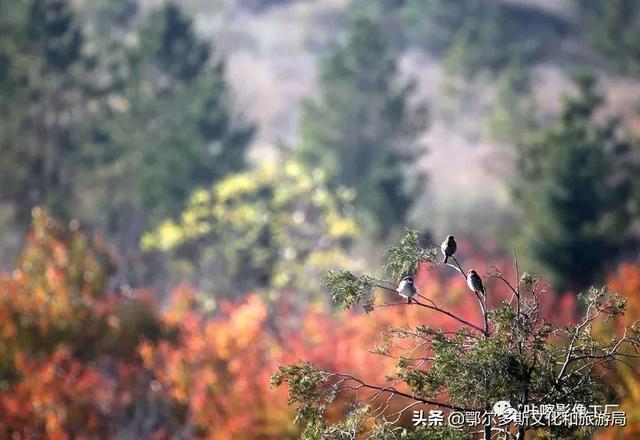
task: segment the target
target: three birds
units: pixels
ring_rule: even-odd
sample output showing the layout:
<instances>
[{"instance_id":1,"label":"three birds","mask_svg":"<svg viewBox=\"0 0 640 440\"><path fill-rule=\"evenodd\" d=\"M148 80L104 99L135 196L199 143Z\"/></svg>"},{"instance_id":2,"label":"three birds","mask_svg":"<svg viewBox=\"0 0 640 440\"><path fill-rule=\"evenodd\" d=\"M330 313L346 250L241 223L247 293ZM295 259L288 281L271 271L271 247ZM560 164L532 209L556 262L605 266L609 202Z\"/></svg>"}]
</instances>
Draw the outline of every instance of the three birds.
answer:
<instances>
[{"instance_id":1,"label":"three birds","mask_svg":"<svg viewBox=\"0 0 640 440\"><path fill-rule=\"evenodd\" d=\"M412 304L412 300L418 293L414 283L413 277L409 276L405 276L401 281L396 291L399 295L407 299L407 304ZM477 294L485 295L485 289L481 278L473 268L467 275L467 284L470 290ZM441 249L445 257L443 261L446 264L449 258L454 256L457 250L457 244L454 237L449 234L441 245Z\"/></svg>"}]
</instances>

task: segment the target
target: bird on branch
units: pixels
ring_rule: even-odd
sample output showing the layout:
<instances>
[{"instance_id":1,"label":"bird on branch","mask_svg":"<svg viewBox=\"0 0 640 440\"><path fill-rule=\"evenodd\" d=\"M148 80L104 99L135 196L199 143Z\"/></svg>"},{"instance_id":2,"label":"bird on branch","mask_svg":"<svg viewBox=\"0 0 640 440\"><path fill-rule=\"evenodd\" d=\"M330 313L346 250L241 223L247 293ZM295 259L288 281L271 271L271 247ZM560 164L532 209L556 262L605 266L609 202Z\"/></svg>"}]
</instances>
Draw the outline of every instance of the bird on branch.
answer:
<instances>
[{"instance_id":1,"label":"bird on branch","mask_svg":"<svg viewBox=\"0 0 640 440\"><path fill-rule=\"evenodd\" d=\"M469 289L475 293L485 295L485 291L483 283L481 277L477 274L475 270L470 270L468 273L467 282Z\"/></svg>"},{"instance_id":2,"label":"bird on branch","mask_svg":"<svg viewBox=\"0 0 640 440\"><path fill-rule=\"evenodd\" d=\"M457 244L453 235L448 235L444 242L441 245L441 249L445 257L443 262L445 265L450 257L454 256L457 250Z\"/></svg>"},{"instance_id":3,"label":"bird on branch","mask_svg":"<svg viewBox=\"0 0 640 440\"><path fill-rule=\"evenodd\" d=\"M407 298L407 303L412 304L411 299L417 295L417 290L414 284L414 280L411 276L407 276L403 278L396 290L401 297Z\"/></svg>"}]
</instances>

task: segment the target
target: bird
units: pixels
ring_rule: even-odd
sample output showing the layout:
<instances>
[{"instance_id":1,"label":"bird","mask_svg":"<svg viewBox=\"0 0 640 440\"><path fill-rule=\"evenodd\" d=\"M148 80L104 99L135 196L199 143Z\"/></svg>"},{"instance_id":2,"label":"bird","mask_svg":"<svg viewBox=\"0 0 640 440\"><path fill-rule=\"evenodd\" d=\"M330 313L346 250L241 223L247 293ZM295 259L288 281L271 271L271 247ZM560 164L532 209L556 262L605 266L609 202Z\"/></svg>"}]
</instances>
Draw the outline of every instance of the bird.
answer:
<instances>
[{"instance_id":1,"label":"bird","mask_svg":"<svg viewBox=\"0 0 640 440\"><path fill-rule=\"evenodd\" d=\"M483 295L485 294L485 291L481 277L477 274L475 270L471 270L468 272L467 283L469 288L475 293L479 293Z\"/></svg>"},{"instance_id":2,"label":"bird","mask_svg":"<svg viewBox=\"0 0 640 440\"><path fill-rule=\"evenodd\" d=\"M443 263L446 264L448 260L448 258L454 256L457 250L457 244L453 235L448 235L444 242L441 245L441 249L445 257Z\"/></svg>"},{"instance_id":3,"label":"bird","mask_svg":"<svg viewBox=\"0 0 640 440\"><path fill-rule=\"evenodd\" d=\"M417 294L417 290L414 284L414 279L410 276L405 276L402 280L396 290L400 296L407 298L407 303L412 305L411 299Z\"/></svg>"}]
</instances>

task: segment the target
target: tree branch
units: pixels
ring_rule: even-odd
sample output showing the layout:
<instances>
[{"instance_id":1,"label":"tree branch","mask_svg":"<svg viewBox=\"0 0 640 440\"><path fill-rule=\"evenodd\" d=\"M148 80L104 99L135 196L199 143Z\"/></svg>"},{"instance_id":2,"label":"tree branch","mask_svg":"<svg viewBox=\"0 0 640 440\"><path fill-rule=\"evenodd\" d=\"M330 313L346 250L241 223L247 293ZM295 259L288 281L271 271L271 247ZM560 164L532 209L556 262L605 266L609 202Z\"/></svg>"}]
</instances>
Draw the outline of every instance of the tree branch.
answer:
<instances>
[{"instance_id":1,"label":"tree branch","mask_svg":"<svg viewBox=\"0 0 640 440\"><path fill-rule=\"evenodd\" d=\"M460 411L474 411L474 409L469 408L465 408L450 404L427 399L413 395L400 391L393 387L384 387L365 383L364 381L350 374L340 373L323 370L324 373L341 378L354 381L362 387L377 391L381 393L387 392L419 402L444 408Z\"/></svg>"},{"instance_id":2,"label":"tree branch","mask_svg":"<svg viewBox=\"0 0 640 440\"><path fill-rule=\"evenodd\" d=\"M483 329L480 327L467 321L460 317L446 310L440 308L436 305L431 305L422 303L414 299L413 303L419 306L427 308L438 312L448 316L458 321L463 324L476 330L482 333L485 333Z\"/></svg>"}]
</instances>

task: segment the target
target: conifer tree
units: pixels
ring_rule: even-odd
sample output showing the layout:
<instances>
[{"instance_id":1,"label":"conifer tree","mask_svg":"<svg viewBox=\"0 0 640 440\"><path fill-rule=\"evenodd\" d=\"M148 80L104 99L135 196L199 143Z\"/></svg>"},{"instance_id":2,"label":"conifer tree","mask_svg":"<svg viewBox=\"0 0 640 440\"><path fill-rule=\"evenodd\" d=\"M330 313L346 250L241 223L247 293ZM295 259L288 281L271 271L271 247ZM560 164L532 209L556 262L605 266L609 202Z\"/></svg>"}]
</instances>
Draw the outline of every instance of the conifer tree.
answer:
<instances>
[{"instance_id":1,"label":"conifer tree","mask_svg":"<svg viewBox=\"0 0 640 440\"><path fill-rule=\"evenodd\" d=\"M496 0L428 0L407 0L402 3L401 15L405 21L409 40L426 48L437 55L446 55L449 63L456 73L470 76L482 71L498 71L506 67L516 59L527 65L538 61L557 46L557 42L567 34L568 24L558 16L521 2L515 3Z\"/></svg>"},{"instance_id":2,"label":"conifer tree","mask_svg":"<svg viewBox=\"0 0 640 440\"><path fill-rule=\"evenodd\" d=\"M559 289L581 289L601 280L605 268L614 264L630 244L632 238L630 234L632 188L637 169L636 147L621 134L621 128L615 119L603 124L593 121L594 114L604 103L597 91L595 77L582 72L576 76L577 96L565 98L558 123L541 132L532 142L520 144L517 151L517 166L518 176L513 185L515 200L523 215L519 227L519 237L522 249L526 250L525 256L542 268Z\"/></svg>"},{"instance_id":3,"label":"conifer tree","mask_svg":"<svg viewBox=\"0 0 640 440\"><path fill-rule=\"evenodd\" d=\"M86 211L97 211L94 215L102 228L115 236L126 263L121 265L120 278L137 284L148 280L139 246L141 235L165 220L177 218L195 189L207 186L244 167L246 150L253 136L253 126L244 122L234 109L225 75L224 61L214 52L213 45L197 34L192 19L175 3L170 2L152 12L137 32L137 44L127 49L124 57L115 62L113 78L124 72L108 99L103 99L96 117L92 142L94 154L88 159L99 172L89 179L96 206L85 207Z\"/></svg>"},{"instance_id":4,"label":"conifer tree","mask_svg":"<svg viewBox=\"0 0 640 440\"><path fill-rule=\"evenodd\" d=\"M414 164L424 150L417 143L426 123L426 111L424 106L411 106L408 100L414 85L410 82L402 82L399 78L397 58L390 47L380 26L371 19L360 17L351 20L345 41L337 45L321 63L318 96L304 103L301 125L301 144L297 152L303 161L326 172L331 187L347 186L356 189L355 206L368 214L370 228L383 235L389 232L392 226L405 220L419 192L423 176Z\"/></svg>"},{"instance_id":5,"label":"conifer tree","mask_svg":"<svg viewBox=\"0 0 640 440\"><path fill-rule=\"evenodd\" d=\"M83 52L84 38L70 2L65 0L34 0L3 3L0 51L1 64L0 81L0 144L4 157L0 164L0 201L11 204L18 220L27 221L32 207L37 204L49 206L57 215L68 215L70 206L75 199L76 166L82 153L81 135L86 123L86 94L88 67Z\"/></svg>"},{"instance_id":6,"label":"conifer tree","mask_svg":"<svg viewBox=\"0 0 640 440\"><path fill-rule=\"evenodd\" d=\"M107 183L104 198L111 224L106 227L118 230L124 224L139 223L140 227L137 235L168 217L173 218L180 213L192 191L199 186L205 186L244 166L245 152L254 130L235 115L224 75L224 63L213 54L211 45L195 33L192 21L176 4L170 2L150 15L139 36L140 45L132 50L126 68L129 72L117 100L105 102L96 136L96 143L101 154L94 159L106 170L101 185Z\"/></svg>"},{"instance_id":7,"label":"conifer tree","mask_svg":"<svg viewBox=\"0 0 640 440\"><path fill-rule=\"evenodd\" d=\"M584 34L589 38L594 48L608 58L619 71L636 75L640 75L640 3L634 0L574 0L578 7Z\"/></svg>"},{"instance_id":8,"label":"conifer tree","mask_svg":"<svg viewBox=\"0 0 640 440\"><path fill-rule=\"evenodd\" d=\"M489 133L496 140L507 143L514 143L521 142L531 136L533 132L540 129L542 124L540 111L532 95L531 74L520 62L513 62L504 72L499 79L497 86L497 94L493 112L489 119Z\"/></svg>"},{"instance_id":9,"label":"conifer tree","mask_svg":"<svg viewBox=\"0 0 640 440\"><path fill-rule=\"evenodd\" d=\"M358 438L383 439L470 439L475 434L485 439L502 438L523 440L533 430L547 438L585 438L593 427L551 423L550 416L542 416L538 425L525 418L500 420L495 403L506 400L513 410L526 414L526 405L599 405L610 403L606 383L599 371L614 363L622 364L640 348L640 323L634 323L619 336L600 341L589 331L594 322L624 313L626 300L605 289L590 288L584 295L584 314L575 325L557 328L547 322L541 312L540 301L546 288L540 277L525 272L520 274L515 260L515 279L509 279L496 267L487 274L494 282L489 284L485 278L484 294L468 291L469 301L477 301L480 319L471 319L439 306L430 298L420 294L409 304L403 299L380 298L385 291L397 298L394 288L398 280L427 266L434 270L456 270L466 280L467 276L455 257L447 264L436 261L437 248L422 248L416 231L408 231L399 246L388 249L383 270L386 278L354 273L344 270L328 272L322 280L334 301L345 308L363 305L366 311L376 313L393 313L393 307L422 307L425 313L424 324L413 328L405 326L390 329L383 334L375 353L396 359L396 372L390 371L386 383L369 383L347 372L327 370L303 361L281 367L272 377L273 386L288 385L289 403L296 405L296 421L302 425L304 439L335 439ZM474 426L462 424L457 430L445 423L441 426L411 426L408 421L409 411L430 408L449 412L492 413L496 416ZM328 414L336 414L331 404L339 397L353 399L353 405L345 416L336 423L329 421ZM441 314L458 325L455 331L429 326L429 314ZM502 290L502 297L492 297Z\"/></svg>"}]
</instances>

